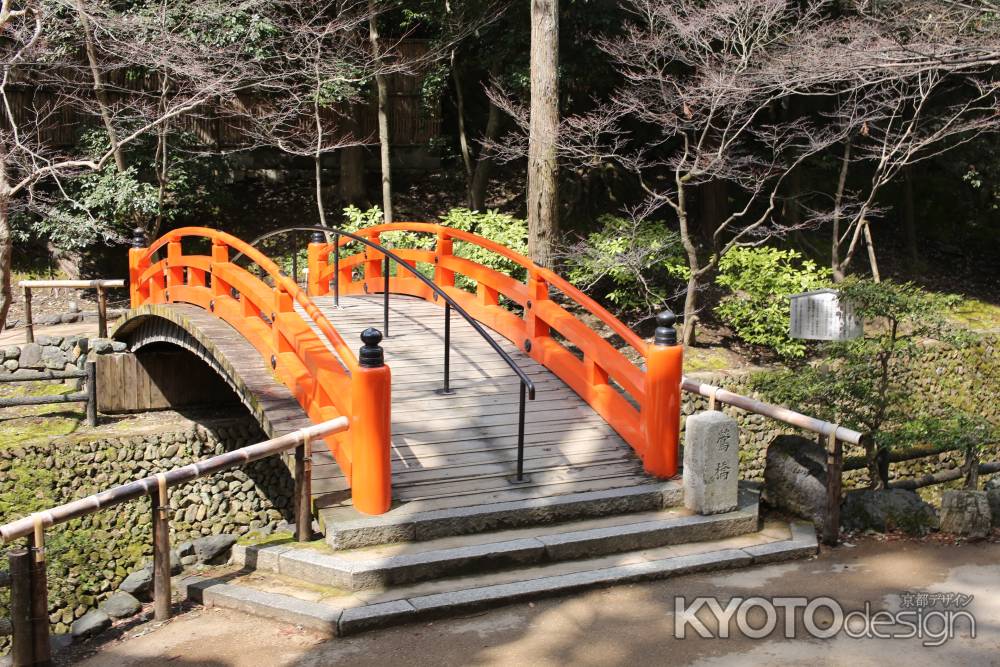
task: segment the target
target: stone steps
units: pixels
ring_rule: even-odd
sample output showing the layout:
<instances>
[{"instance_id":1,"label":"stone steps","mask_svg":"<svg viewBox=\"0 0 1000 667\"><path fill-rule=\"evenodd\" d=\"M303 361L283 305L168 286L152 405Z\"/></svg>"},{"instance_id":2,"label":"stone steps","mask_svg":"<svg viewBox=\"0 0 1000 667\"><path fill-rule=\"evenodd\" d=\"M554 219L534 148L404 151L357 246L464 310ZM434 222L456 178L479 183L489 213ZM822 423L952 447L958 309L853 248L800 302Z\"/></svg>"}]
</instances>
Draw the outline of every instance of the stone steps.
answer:
<instances>
[{"instance_id":1,"label":"stone steps","mask_svg":"<svg viewBox=\"0 0 1000 667\"><path fill-rule=\"evenodd\" d=\"M817 540L810 524L771 522L758 532L727 538L642 549L616 554L513 568L485 574L457 576L382 590L349 591L312 584L280 574L251 572L237 566L214 573L212 577L187 577L176 582L183 596L195 602L242 611L306 627L332 635L344 635L395 624L464 613L518 601L622 583L660 579L696 572L739 567L809 556L816 552Z\"/></svg>"},{"instance_id":2,"label":"stone steps","mask_svg":"<svg viewBox=\"0 0 1000 667\"><path fill-rule=\"evenodd\" d=\"M757 530L757 493L746 488L739 507L733 512L704 516L677 508L579 520L571 522L496 531L410 543L400 543L335 552L324 545L316 547L287 544L233 547L233 563L239 566L289 576L309 583L354 591L388 587L468 573L494 571L502 568L572 560L746 534Z\"/></svg>"},{"instance_id":3,"label":"stone steps","mask_svg":"<svg viewBox=\"0 0 1000 667\"><path fill-rule=\"evenodd\" d=\"M379 516L363 516L349 506L330 507L319 510L320 524L329 545L336 550L355 549L383 544L423 541L458 535L480 534L492 531L572 521L595 517L654 511L680 505L684 499L681 480L670 480L665 482L649 482L626 486L615 484L613 488L552 496L545 490L530 485L513 486L497 491L468 495L452 502L439 499L407 502Z\"/></svg>"}]
</instances>

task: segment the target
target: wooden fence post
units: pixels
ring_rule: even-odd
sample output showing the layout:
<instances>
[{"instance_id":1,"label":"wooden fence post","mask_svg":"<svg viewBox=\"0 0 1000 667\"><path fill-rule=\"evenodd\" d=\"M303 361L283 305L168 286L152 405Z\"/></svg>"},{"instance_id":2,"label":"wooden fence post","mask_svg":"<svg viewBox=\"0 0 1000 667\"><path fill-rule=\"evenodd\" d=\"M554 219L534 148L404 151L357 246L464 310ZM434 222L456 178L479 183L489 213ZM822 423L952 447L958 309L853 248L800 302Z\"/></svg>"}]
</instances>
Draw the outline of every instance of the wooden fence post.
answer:
<instances>
[{"instance_id":1,"label":"wooden fence post","mask_svg":"<svg viewBox=\"0 0 1000 667\"><path fill-rule=\"evenodd\" d=\"M34 664L34 644L32 634L31 609L31 555L29 549L12 549L8 555L11 593L10 612L13 631L11 657L13 667L22 667Z\"/></svg>"},{"instance_id":2,"label":"wooden fence post","mask_svg":"<svg viewBox=\"0 0 1000 667\"><path fill-rule=\"evenodd\" d=\"M87 399L86 412L87 422L88 426L93 427L97 425L97 383L96 360L91 360L86 362L86 369Z\"/></svg>"},{"instance_id":3,"label":"wooden fence post","mask_svg":"<svg viewBox=\"0 0 1000 667\"><path fill-rule=\"evenodd\" d=\"M35 514L34 533L29 540L30 550L32 555L30 567L31 571L30 581L31 595L31 617L33 652L34 665L51 665L51 652L49 638L48 597L43 525L41 515Z\"/></svg>"},{"instance_id":4,"label":"wooden fence post","mask_svg":"<svg viewBox=\"0 0 1000 667\"><path fill-rule=\"evenodd\" d=\"M33 322L31 296L31 288L27 286L23 287L24 293L25 310L26 328L26 343L30 343L34 342Z\"/></svg>"},{"instance_id":5,"label":"wooden fence post","mask_svg":"<svg viewBox=\"0 0 1000 667\"><path fill-rule=\"evenodd\" d=\"M169 504L166 479L164 473L158 473L157 478L158 485L151 495L152 506L153 532L153 578L154 616L157 621L161 621L169 619L171 615L171 603L169 519Z\"/></svg>"},{"instance_id":6,"label":"wooden fence post","mask_svg":"<svg viewBox=\"0 0 1000 667\"><path fill-rule=\"evenodd\" d=\"M827 457L827 503L826 522L822 530L822 538L824 543L833 546L839 544L840 522L840 510L842 487L843 445L836 437L836 425L827 439L826 445Z\"/></svg>"},{"instance_id":7,"label":"wooden fence post","mask_svg":"<svg viewBox=\"0 0 1000 667\"><path fill-rule=\"evenodd\" d=\"M311 443L307 436L301 445L295 448L295 500L296 540L300 542L311 541L313 536L312 527L311 476L312 469L311 462Z\"/></svg>"},{"instance_id":8,"label":"wooden fence post","mask_svg":"<svg viewBox=\"0 0 1000 667\"><path fill-rule=\"evenodd\" d=\"M103 285L99 283L97 286L98 310L98 334L99 338L108 338L107 315L107 298L106 291Z\"/></svg>"}]
</instances>

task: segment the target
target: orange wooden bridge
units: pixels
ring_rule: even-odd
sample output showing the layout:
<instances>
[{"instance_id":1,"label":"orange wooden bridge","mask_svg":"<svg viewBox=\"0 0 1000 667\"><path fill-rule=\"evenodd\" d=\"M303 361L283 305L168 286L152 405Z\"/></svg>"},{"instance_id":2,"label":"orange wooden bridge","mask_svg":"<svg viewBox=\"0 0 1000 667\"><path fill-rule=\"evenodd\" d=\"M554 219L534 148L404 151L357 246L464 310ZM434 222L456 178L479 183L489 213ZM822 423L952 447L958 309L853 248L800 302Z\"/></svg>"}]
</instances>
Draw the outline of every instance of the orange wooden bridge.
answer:
<instances>
[{"instance_id":1,"label":"orange wooden bridge","mask_svg":"<svg viewBox=\"0 0 1000 667\"><path fill-rule=\"evenodd\" d=\"M672 314L661 315L654 342L648 343L562 277L503 246L476 235L437 224L397 223L350 231L297 226L280 232L314 232L308 248L308 289L304 289L253 244L210 228L182 228L129 253L132 309L114 334L135 348L164 341L196 351L225 378L271 433L345 415L350 429L330 437L311 456L312 497L317 506L378 515L407 503L425 510L648 484L677 475L682 349L676 343ZM397 232L406 232L414 248L388 248ZM492 255L511 271L500 271L477 260ZM625 353L606 340L606 334L624 341ZM359 336L365 344L354 354ZM598 333L589 322L611 333Z\"/></svg>"}]
</instances>

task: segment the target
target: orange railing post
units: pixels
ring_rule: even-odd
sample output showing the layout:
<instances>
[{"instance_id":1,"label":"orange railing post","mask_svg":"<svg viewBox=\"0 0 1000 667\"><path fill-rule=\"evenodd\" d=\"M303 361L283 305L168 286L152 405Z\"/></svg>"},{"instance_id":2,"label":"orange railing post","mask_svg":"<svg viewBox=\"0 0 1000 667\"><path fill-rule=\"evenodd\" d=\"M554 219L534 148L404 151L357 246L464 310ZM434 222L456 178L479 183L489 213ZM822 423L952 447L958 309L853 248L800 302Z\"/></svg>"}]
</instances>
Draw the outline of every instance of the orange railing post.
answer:
<instances>
[{"instance_id":1,"label":"orange railing post","mask_svg":"<svg viewBox=\"0 0 1000 667\"><path fill-rule=\"evenodd\" d=\"M146 245L145 232L143 228L137 227L134 231L132 242L128 255L130 302L132 308L137 308L148 300L149 294L148 286L142 284L141 275L150 265Z\"/></svg>"},{"instance_id":2,"label":"orange railing post","mask_svg":"<svg viewBox=\"0 0 1000 667\"><path fill-rule=\"evenodd\" d=\"M359 368L353 372L351 380L351 424L350 428L352 457L351 474L352 499L355 510L374 515L387 512L391 505L391 474L390 451L391 423L391 377L389 368L384 364L384 355L381 346L382 334L376 329L370 328L361 333L364 344L359 353Z\"/></svg>"},{"instance_id":3,"label":"orange railing post","mask_svg":"<svg viewBox=\"0 0 1000 667\"><path fill-rule=\"evenodd\" d=\"M181 286L184 284L185 276L185 270L182 264L182 247L180 241L170 241L167 245L166 278L167 298L169 301L169 290L174 287Z\"/></svg>"},{"instance_id":4,"label":"orange railing post","mask_svg":"<svg viewBox=\"0 0 1000 667\"><path fill-rule=\"evenodd\" d=\"M329 256L329 246L326 242L321 232L315 232L308 246L307 255L307 295L312 296L321 296L329 293L329 281L320 281L320 276L327 271Z\"/></svg>"},{"instance_id":5,"label":"orange railing post","mask_svg":"<svg viewBox=\"0 0 1000 667\"><path fill-rule=\"evenodd\" d=\"M440 287L455 287L455 272L447 269L441 266L441 258L445 256L449 256L453 254L453 239L444 231L442 230L437 233L437 241L435 251L435 258L436 262L434 276L434 282Z\"/></svg>"},{"instance_id":6,"label":"orange railing post","mask_svg":"<svg viewBox=\"0 0 1000 667\"><path fill-rule=\"evenodd\" d=\"M370 247L365 247L363 251L365 257L363 274L364 276L364 283L366 292L381 292L382 288L381 281L377 286L374 280L383 278L382 269L383 257L381 253ZM367 234L368 239L373 243L378 244L380 240L380 233ZM385 280L388 281L388 276L384 276Z\"/></svg>"},{"instance_id":7,"label":"orange railing post","mask_svg":"<svg viewBox=\"0 0 1000 667\"><path fill-rule=\"evenodd\" d=\"M668 309L656 317L657 324L652 345L648 346L646 358L647 364L644 399L641 411L645 443L645 449L642 453L644 468L647 472L658 477L667 478L675 476L678 470L678 454L683 351L683 347L677 344L677 334L673 326L677 317Z\"/></svg>"},{"instance_id":8,"label":"orange railing post","mask_svg":"<svg viewBox=\"0 0 1000 667\"><path fill-rule=\"evenodd\" d=\"M534 271L530 271L527 286L528 301L525 308L526 334L529 341L539 337L548 336L551 330L548 324L542 320L535 314L536 310L535 306L540 302L549 298L548 284Z\"/></svg>"},{"instance_id":9,"label":"orange railing post","mask_svg":"<svg viewBox=\"0 0 1000 667\"><path fill-rule=\"evenodd\" d=\"M212 267L213 271L211 277L211 292L213 297L227 297L231 296L231 286L219 277L215 270L218 264L224 264L229 262L229 254L228 247L222 242L214 238L211 250Z\"/></svg>"}]
</instances>

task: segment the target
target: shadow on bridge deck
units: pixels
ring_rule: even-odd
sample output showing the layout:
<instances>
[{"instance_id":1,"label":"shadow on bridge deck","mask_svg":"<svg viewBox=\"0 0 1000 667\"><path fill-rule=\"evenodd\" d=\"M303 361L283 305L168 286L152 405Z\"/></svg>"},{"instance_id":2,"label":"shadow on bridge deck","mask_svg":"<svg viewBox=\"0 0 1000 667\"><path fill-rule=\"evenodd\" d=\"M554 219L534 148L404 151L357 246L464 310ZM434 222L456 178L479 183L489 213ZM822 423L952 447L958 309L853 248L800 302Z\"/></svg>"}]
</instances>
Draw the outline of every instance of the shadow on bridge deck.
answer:
<instances>
[{"instance_id":1,"label":"shadow on bridge deck","mask_svg":"<svg viewBox=\"0 0 1000 667\"><path fill-rule=\"evenodd\" d=\"M624 440L560 379L495 332L492 336L537 385L537 399L528 402L525 431L525 467L529 481L514 485L511 481L516 472L519 381L506 364L461 317L451 318L451 395L439 394L443 376L444 308L419 298L391 295L389 336L381 343L392 374L392 478L394 502L411 504L406 513L472 506L634 486L655 481L643 472L641 463ZM348 342L356 342L365 327L382 327L382 295L341 297L339 310L331 297L313 297L314 302ZM315 454L313 490L319 507L343 506L344 479L329 453Z\"/></svg>"}]
</instances>

